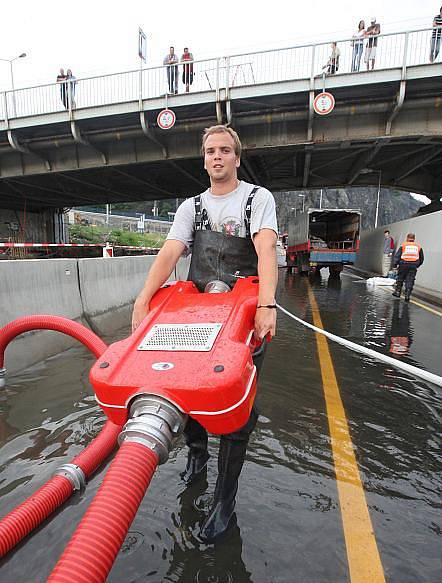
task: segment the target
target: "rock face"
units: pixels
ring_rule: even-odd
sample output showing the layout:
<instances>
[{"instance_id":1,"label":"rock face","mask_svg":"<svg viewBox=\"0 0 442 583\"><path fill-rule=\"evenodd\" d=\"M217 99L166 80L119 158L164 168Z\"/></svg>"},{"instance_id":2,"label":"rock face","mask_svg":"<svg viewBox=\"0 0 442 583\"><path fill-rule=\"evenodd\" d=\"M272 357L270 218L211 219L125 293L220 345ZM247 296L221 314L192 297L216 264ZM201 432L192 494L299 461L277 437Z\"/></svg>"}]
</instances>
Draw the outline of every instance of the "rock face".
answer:
<instances>
[{"instance_id":1,"label":"rock face","mask_svg":"<svg viewBox=\"0 0 442 583\"><path fill-rule=\"evenodd\" d=\"M322 208L346 208L362 211L362 229L369 229L374 227L377 195L377 188L355 188L351 189L323 189L322 202ZM380 226L408 218L416 214L422 204L411 197L408 193L381 188L379 204L378 226ZM280 232L286 232L291 216L302 210L303 200L301 195L305 196L304 203L305 209L312 208L319 208L320 191L309 191L283 192L273 193L275 197L279 227Z\"/></svg>"}]
</instances>

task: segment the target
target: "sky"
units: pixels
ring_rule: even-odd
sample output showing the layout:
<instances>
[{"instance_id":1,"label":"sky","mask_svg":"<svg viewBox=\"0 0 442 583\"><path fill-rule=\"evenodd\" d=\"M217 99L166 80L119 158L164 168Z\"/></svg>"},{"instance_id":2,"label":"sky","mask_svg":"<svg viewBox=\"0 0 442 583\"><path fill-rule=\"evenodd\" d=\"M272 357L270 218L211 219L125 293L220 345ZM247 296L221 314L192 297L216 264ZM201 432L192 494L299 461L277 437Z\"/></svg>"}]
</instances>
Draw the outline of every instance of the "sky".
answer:
<instances>
[{"instance_id":1,"label":"sky","mask_svg":"<svg viewBox=\"0 0 442 583\"><path fill-rule=\"evenodd\" d=\"M155 1L126 0L122 2L94 0L79 0L63 3L46 0L13 2L5 0L2 12L2 32L0 36L0 59L10 59L24 52L28 55L13 63L15 89L54 82L60 67L71 68L77 78L135 69L139 67L138 48L138 27L142 28L147 36L148 66L160 65L171 44L175 45L177 54L181 56L183 47L188 45L195 59L199 59L287 46L317 41L324 41L350 37L355 32L358 20L376 16L384 33L430 26L434 16L439 10L441 0L374 0L370 2L310 0L300 1L273 0L264 4L256 1L225 0L221 2L204 2L200 0L167 3ZM10 89L9 63L0 61L0 91Z\"/></svg>"}]
</instances>

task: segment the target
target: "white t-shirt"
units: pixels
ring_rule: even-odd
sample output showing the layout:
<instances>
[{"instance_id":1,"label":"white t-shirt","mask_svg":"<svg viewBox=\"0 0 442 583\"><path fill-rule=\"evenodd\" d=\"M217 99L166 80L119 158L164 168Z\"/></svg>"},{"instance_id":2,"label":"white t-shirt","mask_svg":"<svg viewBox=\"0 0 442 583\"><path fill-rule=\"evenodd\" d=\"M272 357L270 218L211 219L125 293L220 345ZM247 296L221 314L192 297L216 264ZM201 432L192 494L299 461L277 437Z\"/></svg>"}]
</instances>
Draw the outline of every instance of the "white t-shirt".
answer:
<instances>
[{"instance_id":1,"label":"white t-shirt","mask_svg":"<svg viewBox=\"0 0 442 583\"><path fill-rule=\"evenodd\" d=\"M240 181L238 187L232 192L222 195L213 195L209 188L201 194L201 209L206 209L212 230L233 236L246 237L245 218L245 207L249 196L255 185ZM273 196L266 188L259 187L255 194L252 202L250 228L251 238L262 229L267 228L278 234L275 203ZM194 238L195 204L195 196L184 201L177 210L173 224L167 238L180 241L188 248L192 246Z\"/></svg>"}]
</instances>

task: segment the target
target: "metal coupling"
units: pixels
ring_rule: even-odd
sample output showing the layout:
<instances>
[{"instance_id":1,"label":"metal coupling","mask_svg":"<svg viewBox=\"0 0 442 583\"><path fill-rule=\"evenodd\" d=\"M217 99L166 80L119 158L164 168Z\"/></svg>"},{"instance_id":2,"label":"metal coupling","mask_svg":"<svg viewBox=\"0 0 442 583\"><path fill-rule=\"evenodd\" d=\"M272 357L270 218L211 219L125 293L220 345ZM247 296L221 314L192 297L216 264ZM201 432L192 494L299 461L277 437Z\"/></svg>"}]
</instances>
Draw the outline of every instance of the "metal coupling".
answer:
<instances>
[{"instance_id":1,"label":"metal coupling","mask_svg":"<svg viewBox=\"0 0 442 583\"><path fill-rule=\"evenodd\" d=\"M6 368L0 368L0 388L4 388L6 384Z\"/></svg>"},{"instance_id":2,"label":"metal coupling","mask_svg":"<svg viewBox=\"0 0 442 583\"><path fill-rule=\"evenodd\" d=\"M125 425L118 438L119 445L126 441L140 443L149 448L157 454L159 459L159 464L165 463L168 459L169 453L172 447L173 439L183 431L187 419L187 415L178 410L178 408L170 402L163 398L155 395L142 395L134 400L130 408L130 418Z\"/></svg>"},{"instance_id":3,"label":"metal coupling","mask_svg":"<svg viewBox=\"0 0 442 583\"><path fill-rule=\"evenodd\" d=\"M78 466L74 464L68 463L61 466L54 472L53 476L60 475L66 477L71 483L73 485L74 491L84 491L86 484L86 478L84 473L82 469Z\"/></svg>"},{"instance_id":4,"label":"metal coupling","mask_svg":"<svg viewBox=\"0 0 442 583\"><path fill-rule=\"evenodd\" d=\"M226 283L224 281L218 280L213 280L209 282L208 282L204 290L205 293L223 293L230 292L231 290L230 286Z\"/></svg>"}]
</instances>

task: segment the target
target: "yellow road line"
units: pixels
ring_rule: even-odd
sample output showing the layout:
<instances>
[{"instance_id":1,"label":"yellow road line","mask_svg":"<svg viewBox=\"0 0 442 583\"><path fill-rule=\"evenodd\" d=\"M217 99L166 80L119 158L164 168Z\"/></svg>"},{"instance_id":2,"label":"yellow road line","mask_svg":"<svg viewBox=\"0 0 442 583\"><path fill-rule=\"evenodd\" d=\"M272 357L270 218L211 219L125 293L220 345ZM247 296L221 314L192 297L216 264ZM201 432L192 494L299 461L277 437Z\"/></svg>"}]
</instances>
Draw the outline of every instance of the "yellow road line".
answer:
<instances>
[{"instance_id":1,"label":"yellow road line","mask_svg":"<svg viewBox=\"0 0 442 583\"><path fill-rule=\"evenodd\" d=\"M425 309L426 310L439 316L442 317L442 312L438 311L415 300L411 299L410 301L414 304Z\"/></svg>"},{"instance_id":2,"label":"yellow road line","mask_svg":"<svg viewBox=\"0 0 442 583\"><path fill-rule=\"evenodd\" d=\"M410 299L410 302L428 311L441 317L442 317L442 312L441 312L422 303L417 301L417 300ZM386 288L382 286L377 286L382 290L390 293L394 286L392 286L387 289Z\"/></svg>"},{"instance_id":3,"label":"yellow road line","mask_svg":"<svg viewBox=\"0 0 442 583\"><path fill-rule=\"evenodd\" d=\"M323 334L315 333L319 358L327 412L342 520L351 582L356 583L385 583L385 577L362 484L346 417L327 341ZM313 315L313 321L315 326L323 328L322 322L317 303L310 285L308 285L308 293Z\"/></svg>"}]
</instances>

